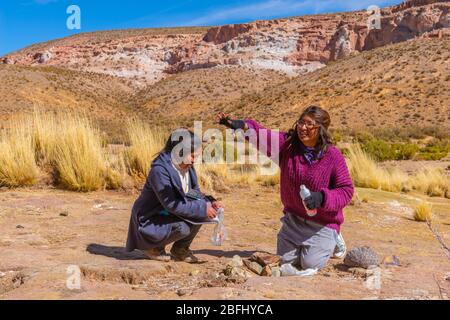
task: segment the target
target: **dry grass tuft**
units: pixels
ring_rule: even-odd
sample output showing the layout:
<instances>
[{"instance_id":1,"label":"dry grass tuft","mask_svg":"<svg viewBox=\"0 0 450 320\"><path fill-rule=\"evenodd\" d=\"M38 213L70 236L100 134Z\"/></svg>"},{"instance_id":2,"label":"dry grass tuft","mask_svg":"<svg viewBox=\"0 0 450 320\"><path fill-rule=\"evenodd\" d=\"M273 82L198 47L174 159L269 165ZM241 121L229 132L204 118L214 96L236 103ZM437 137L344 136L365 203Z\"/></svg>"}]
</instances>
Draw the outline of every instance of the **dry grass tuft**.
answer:
<instances>
[{"instance_id":1,"label":"dry grass tuft","mask_svg":"<svg viewBox=\"0 0 450 320\"><path fill-rule=\"evenodd\" d=\"M144 177L148 174L151 163L159 151L163 148L165 140L165 130L158 130L151 128L148 124L136 119L134 119L127 122L127 131L130 147L125 151L124 156L125 162L129 172L132 176Z\"/></svg>"},{"instance_id":2,"label":"dry grass tuft","mask_svg":"<svg viewBox=\"0 0 450 320\"><path fill-rule=\"evenodd\" d=\"M39 172L35 159L31 131L27 122L18 120L11 123L11 128L0 133L0 186L5 186L11 188L25 186L30 186L36 183L39 173Z\"/></svg>"},{"instance_id":3,"label":"dry grass tuft","mask_svg":"<svg viewBox=\"0 0 450 320\"><path fill-rule=\"evenodd\" d=\"M417 205L414 209L414 219L417 221L424 222L428 222L432 220L432 210L431 205L425 202L421 202L421 203Z\"/></svg>"},{"instance_id":4,"label":"dry grass tuft","mask_svg":"<svg viewBox=\"0 0 450 320\"><path fill-rule=\"evenodd\" d=\"M364 152L358 144L350 145L347 161L351 175L356 186L375 189L379 189L392 192L400 192L405 184L408 180L407 174L395 169L389 170L380 168L375 161L368 154Z\"/></svg>"}]
</instances>

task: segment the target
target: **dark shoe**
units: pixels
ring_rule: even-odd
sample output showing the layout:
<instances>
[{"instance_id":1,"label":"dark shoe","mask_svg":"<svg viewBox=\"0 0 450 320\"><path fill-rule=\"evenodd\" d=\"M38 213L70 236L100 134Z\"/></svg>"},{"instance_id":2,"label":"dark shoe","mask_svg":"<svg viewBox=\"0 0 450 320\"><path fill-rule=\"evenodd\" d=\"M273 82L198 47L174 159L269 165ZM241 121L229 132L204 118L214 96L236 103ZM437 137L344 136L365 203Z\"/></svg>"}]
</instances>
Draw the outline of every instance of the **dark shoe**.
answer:
<instances>
[{"instance_id":1,"label":"dark shoe","mask_svg":"<svg viewBox=\"0 0 450 320\"><path fill-rule=\"evenodd\" d=\"M180 261L190 263L198 263L199 261L197 257L195 256L191 250L182 248L183 249L172 247L171 252L172 256L175 261Z\"/></svg>"},{"instance_id":2,"label":"dark shoe","mask_svg":"<svg viewBox=\"0 0 450 320\"><path fill-rule=\"evenodd\" d=\"M152 249L144 250L143 251L146 256L152 260L155 260L165 262L169 262L171 259L170 255L166 253L165 249L157 248L150 248Z\"/></svg>"}]
</instances>

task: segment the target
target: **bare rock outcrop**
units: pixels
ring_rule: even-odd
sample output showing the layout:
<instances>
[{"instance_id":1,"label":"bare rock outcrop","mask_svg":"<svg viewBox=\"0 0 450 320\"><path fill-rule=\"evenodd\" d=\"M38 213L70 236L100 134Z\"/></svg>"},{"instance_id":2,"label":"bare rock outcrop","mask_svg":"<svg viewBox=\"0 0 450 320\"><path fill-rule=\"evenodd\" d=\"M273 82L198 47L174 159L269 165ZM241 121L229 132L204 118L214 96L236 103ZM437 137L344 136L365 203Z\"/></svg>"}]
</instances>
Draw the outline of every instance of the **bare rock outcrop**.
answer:
<instances>
[{"instance_id":1,"label":"bare rock outcrop","mask_svg":"<svg viewBox=\"0 0 450 320\"><path fill-rule=\"evenodd\" d=\"M196 69L232 65L238 65L253 69L271 69L293 76L313 71L324 66L330 61L338 60L359 52L419 37L445 37L450 27L450 0L410 0L396 6L386 8L380 11L380 28L376 29L369 25L369 16L366 11L306 16L259 21L248 23L212 27L202 32L186 29L177 33L142 32L138 34L125 30L114 32L97 37L95 33L79 35L54 41L50 44L44 44L30 47L2 58L2 64L13 62L24 65L50 65L82 71L101 73L131 80L136 86L145 86L156 82L171 74Z\"/></svg>"},{"instance_id":2,"label":"bare rock outcrop","mask_svg":"<svg viewBox=\"0 0 450 320\"><path fill-rule=\"evenodd\" d=\"M224 43L236 37L241 34L246 33L255 27L251 24L236 24L232 25L226 25L212 28L208 31L203 39L206 42L212 42L216 44Z\"/></svg>"}]
</instances>

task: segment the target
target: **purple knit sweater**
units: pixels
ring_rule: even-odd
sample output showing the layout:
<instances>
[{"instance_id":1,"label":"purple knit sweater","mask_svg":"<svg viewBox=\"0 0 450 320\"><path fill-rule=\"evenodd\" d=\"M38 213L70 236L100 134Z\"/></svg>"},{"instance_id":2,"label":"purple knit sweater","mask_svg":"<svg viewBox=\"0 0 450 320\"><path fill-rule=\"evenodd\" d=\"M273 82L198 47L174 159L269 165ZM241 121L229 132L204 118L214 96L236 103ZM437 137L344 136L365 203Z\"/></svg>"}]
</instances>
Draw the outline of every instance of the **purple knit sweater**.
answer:
<instances>
[{"instance_id":1,"label":"purple knit sweater","mask_svg":"<svg viewBox=\"0 0 450 320\"><path fill-rule=\"evenodd\" d=\"M330 146L321 159L310 164L305 159L299 151L292 147L288 149L285 145L287 133L270 130L265 128L253 120L246 120L249 129L253 129L258 133L257 146L258 150L265 150L267 156L276 158L277 154L272 154L272 139L279 139L280 190L281 194L281 200L284 206L284 212L288 212L334 229L340 233L340 225L344 222L343 209L351 200L354 190L353 184L344 158L338 149L334 146ZM299 194L300 184L303 184L312 191L321 191L324 196L323 204L314 217L309 217L306 212ZM266 129L267 135L265 141L260 139L260 134L266 132L261 129Z\"/></svg>"}]
</instances>

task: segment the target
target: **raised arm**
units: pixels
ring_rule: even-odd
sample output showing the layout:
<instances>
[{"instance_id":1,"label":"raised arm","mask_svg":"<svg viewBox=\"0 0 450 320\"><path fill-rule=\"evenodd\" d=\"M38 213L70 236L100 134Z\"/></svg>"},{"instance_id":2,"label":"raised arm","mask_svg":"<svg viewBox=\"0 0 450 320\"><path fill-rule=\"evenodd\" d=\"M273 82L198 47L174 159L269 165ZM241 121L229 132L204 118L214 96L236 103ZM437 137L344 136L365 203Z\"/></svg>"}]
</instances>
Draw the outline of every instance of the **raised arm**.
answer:
<instances>
[{"instance_id":1,"label":"raised arm","mask_svg":"<svg viewBox=\"0 0 450 320\"><path fill-rule=\"evenodd\" d=\"M254 144L258 151L266 155L278 164L280 151L286 141L287 135L285 132L280 132L277 130L268 129L263 126L254 120L249 119L247 120L231 120L226 114L220 113L218 116L218 123L226 126L234 130L241 129L245 131L246 137L251 142ZM254 134L254 138L249 138L253 135L248 130L253 130Z\"/></svg>"}]
</instances>

